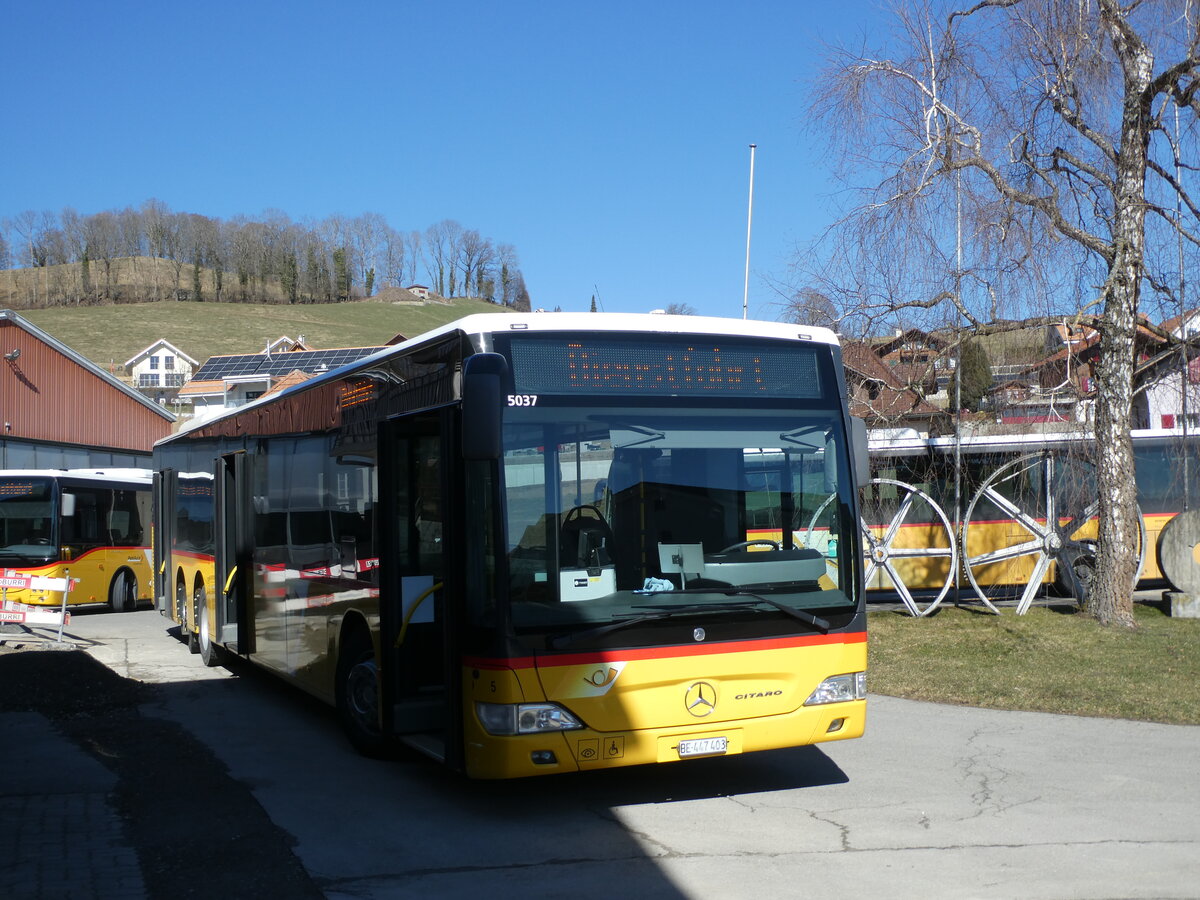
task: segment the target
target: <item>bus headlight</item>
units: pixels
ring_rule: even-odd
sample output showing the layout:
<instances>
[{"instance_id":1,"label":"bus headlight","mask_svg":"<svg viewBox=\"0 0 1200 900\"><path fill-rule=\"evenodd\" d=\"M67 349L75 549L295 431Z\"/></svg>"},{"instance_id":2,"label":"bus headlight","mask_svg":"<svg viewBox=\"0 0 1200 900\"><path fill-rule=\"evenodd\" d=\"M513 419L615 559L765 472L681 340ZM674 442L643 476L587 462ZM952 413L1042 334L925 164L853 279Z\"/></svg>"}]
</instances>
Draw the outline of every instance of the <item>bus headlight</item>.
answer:
<instances>
[{"instance_id":1,"label":"bus headlight","mask_svg":"<svg viewBox=\"0 0 1200 900\"><path fill-rule=\"evenodd\" d=\"M506 735L531 734L578 729L584 725L564 708L552 703L499 704L476 702L477 717L485 729L491 735Z\"/></svg>"},{"instance_id":2,"label":"bus headlight","mask_svg":"<svg viewBox=\"0 0 1200 900\"><path fill-rule=\"evenodd\" d=\"M862 700L866 698L866 672L860 672L830 677L826 679L816 688L805 702L805 706L816 705L857 700Z\"/></svg>"}]
</instances>

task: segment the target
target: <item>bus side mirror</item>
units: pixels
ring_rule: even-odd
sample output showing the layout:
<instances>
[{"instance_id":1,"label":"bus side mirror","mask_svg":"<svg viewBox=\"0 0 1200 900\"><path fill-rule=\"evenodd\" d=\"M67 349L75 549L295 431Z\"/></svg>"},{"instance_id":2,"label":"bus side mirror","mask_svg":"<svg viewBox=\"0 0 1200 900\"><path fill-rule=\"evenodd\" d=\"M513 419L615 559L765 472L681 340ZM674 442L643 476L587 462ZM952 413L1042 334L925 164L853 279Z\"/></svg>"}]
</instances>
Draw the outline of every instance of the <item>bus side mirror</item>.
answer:
<instances>
[{"instance_id":1,"label":"bus side mirror","mask_svg":"<svg viewBox=\"0 0 1200 900\"><path fill-rule=\"evenodd\" d=\"M76 495L72 493L62 493L60 500L60 509L62 517L71 517L75 515L76 501Z\"/></svg>"},{"instance_id":2,"label":"bus side mirror","mask_svg":"<svg viewBox=\"0 0 1200 900\"><path fill-rule=\"evenodd\" d=\"M864 420L851 416L850 420L851 426L851 440L852 462L855 472L856 485L861 488L869 483L871 478L867 424Z\"/></svg>"},{"instance_id":3,"label":"bus side mirror","mask_svg":"<svg viewBox=\"0 0 1200 900\"><path fill-rule=\"evenodd\" d=\"M486 460L499 459L502 454L501 430L504 399L503 391L508 369L505 357L495 353L480 353L468 357L464 363L462 393L462 452L465 460Z\"/></svg>"}]
</instances>

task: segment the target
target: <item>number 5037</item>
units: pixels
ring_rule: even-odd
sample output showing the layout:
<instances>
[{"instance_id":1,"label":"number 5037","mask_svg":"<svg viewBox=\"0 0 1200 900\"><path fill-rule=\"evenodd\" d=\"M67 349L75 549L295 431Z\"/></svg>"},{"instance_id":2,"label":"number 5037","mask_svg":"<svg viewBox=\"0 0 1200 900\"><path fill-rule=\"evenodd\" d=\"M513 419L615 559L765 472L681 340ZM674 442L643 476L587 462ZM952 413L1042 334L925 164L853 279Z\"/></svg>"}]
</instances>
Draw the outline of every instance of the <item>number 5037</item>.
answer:
<instances>
[{"instance_id":1,"label":"number 5037","mask_svg":"<svg viewBox=\"0 0 1200 900\"><path fill-rule=\"evenodd\" d=\"M507 396L507 405L510 407L532 407L537 405L538 395L532 394L511 394Z\"/></svg>"}]
</instances>

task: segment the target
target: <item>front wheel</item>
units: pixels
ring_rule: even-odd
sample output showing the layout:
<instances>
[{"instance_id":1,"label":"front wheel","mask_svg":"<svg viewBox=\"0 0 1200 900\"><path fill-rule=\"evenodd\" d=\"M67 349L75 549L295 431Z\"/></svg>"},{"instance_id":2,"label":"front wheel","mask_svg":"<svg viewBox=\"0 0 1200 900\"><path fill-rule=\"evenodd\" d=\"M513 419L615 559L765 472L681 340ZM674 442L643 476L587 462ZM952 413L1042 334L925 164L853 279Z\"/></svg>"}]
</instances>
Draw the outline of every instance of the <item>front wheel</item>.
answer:
<instances>
[{"instance_id":1,"label":"front wheel","mask_svg":"<svg viewBox=\"0 0 1200 900\"><path fill-rule=\"evenodd\" d=\"M197 627L197 634L196 641L203 664L207 667L214 667L220 663L220 648L214 643L210 632L208 611L206 601L206 592L203 587L198 587L195 592L195 612Z\"/></svg>"},{"instance_id":2,"label":"front wheel","mask_svg":"<svg viewBox=\"0 0 1200 900\"><path fill-rule=\"evenodd\" d=\"M381 757L387 754L388 744L381 731L379 723L380 688L378 667L370 638L359 630L348 635L339 655L336 688L336 703L342 726L349 740L359 753L369 757Z\"/></svg>"},{"instance_id":3,"label":"front wheel","mask_svg":"<svg viewBox=\"0 0 1200 900\"><path fill-rule=\"evenodd\" d=\"M137 584L135 576L127 570L122 570L114 577L110 586L109 599L109 606L113 612L123 612L135 609L137 597Z\"/></svg>"}]
</instances>

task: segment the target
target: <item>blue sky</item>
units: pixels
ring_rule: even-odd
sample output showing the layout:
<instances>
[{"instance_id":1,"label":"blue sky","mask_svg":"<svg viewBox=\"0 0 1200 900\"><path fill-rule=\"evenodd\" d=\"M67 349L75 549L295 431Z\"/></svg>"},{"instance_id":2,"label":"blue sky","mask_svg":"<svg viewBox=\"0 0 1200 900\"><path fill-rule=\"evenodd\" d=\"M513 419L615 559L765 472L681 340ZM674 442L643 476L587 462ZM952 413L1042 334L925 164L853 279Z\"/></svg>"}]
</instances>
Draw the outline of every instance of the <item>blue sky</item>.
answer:
<instances>
[{"instance_id":1,"label":"blue sky","mask_svg":"<svg viewBox=\"0 0 1200 900\"><path fill-rule=\"evenodd\" d=\"M91 213L159 198L173 209L224 218L278 208L297 220L377 211L399 230L422 229L446 217L517 248L534 305L586 311L595 292L606 311L646 311L682 301L704 314L742 316L750 143L757 143L749 308L753 318L775 319L793 250L830 224L828 166L804 122L807 92L827 42L857 42L876 5L868 0L817 2L453 2L74 2L43 1L5 6L5 90L10 128L0 148L0 218L27 209Z\"/></svg>"}]
</instances>

